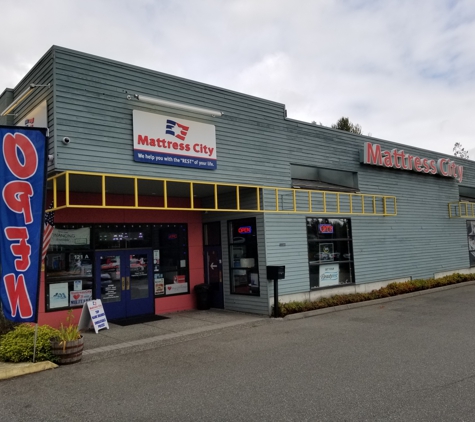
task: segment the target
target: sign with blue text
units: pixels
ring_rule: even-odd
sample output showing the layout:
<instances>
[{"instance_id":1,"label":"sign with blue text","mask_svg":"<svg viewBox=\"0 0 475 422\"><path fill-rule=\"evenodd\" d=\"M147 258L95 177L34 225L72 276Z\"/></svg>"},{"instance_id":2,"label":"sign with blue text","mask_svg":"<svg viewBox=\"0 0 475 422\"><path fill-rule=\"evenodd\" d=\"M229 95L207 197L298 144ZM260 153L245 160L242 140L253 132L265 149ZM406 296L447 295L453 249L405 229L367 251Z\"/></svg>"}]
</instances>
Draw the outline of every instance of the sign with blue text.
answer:
<instances>
[{"instance_id":1,"label":"sign with blue text","mask_svg":"<svg viewBox=\"0 0 475 422\"><path fill-rule=\"evenodd\" d=\"M0 294L5 317L16 322L37 322L39 285L41 269L42 238L44 222L47 152L46 129L0 126L0 138L3 157L0 161L0 187L2 191L0 202L0 260L2 267L0 286Z\"/></svg>"},{"instance_id":2,"label":"sign with blue text","mask_svg":"<svg viewBox=\"0 0 475 422\"><path fill-rule=\"evenodd\" d=\"M109 329L107 318L104 310L103 305L100 299L92 300L83 303L83 307L79 321L78 325L78 329L82 331L89 329L92 325L94 329L96 334L102 329Z\"/></svg>"},{"instance_id":3,"label":"sign with blue text","mask_svg":"<svg viewBox=\"0 0 475 422\"><path fill-rule=\"evenodd\" d=\"M133 110L133 135L134 161L176 166L199 168L210 170L216 170L217 164L215 126L179 118Z\"/></svg>"}]
</instances>

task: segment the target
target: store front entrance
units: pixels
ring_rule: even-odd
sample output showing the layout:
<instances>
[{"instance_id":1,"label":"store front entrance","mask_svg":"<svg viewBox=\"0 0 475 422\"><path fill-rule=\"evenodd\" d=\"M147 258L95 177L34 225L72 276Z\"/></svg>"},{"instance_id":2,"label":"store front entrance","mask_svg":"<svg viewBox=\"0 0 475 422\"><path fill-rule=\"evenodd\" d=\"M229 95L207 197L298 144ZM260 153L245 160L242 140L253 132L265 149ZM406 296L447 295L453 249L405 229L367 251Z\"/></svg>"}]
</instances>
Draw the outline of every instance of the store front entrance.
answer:
<instances>
[{"instance_id":1,"label":"store front entrance","mask_svg":"<svg viewBox=\"0 0 475 422\"><path fill-rule=\"evenodd\" d=\"M96 297L102 301L106 316L110 320L154 313L154 308L152 281L152 250L108 250L95 253L95 263Z\"/></svg>"}]
</instances>

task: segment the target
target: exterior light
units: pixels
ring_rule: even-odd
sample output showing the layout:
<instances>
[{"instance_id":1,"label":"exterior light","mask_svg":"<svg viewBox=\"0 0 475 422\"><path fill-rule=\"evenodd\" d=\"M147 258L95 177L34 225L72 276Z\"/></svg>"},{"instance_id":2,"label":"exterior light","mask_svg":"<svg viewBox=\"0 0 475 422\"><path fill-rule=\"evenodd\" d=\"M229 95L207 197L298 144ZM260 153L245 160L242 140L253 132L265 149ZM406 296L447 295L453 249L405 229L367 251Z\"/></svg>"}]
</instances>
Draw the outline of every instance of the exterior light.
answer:
<instances>
[{"instance_id":1,"label":"exterior light","mask_svg":"<svg viewBox=\"0 0 475 422\"><path fill-rule=\"evenodd\" d=\"M147 96L135 94L133 97L138 100L150 104L157 105L179 109L180 110L193 112L206 115L213 117L221 117L224 113L220 111L199 107L185 104ZM127 99L131 100L132 96L128 94Z\"/></svg>"},{"instance_id":2,"label":"exterior light","mask_svg":"<svg viewBox=\"0 0 475 422\"><path fill-rule=\"evenodd\" d=\"M0 116L4 116L8 114L22 102L32 93L35 88L40 87L50 87L50 84L45 85L31 84L30 84L28 88L20 94L20 96L15 99L7 108L0 113Z\"/></svg>"}]
</instances>

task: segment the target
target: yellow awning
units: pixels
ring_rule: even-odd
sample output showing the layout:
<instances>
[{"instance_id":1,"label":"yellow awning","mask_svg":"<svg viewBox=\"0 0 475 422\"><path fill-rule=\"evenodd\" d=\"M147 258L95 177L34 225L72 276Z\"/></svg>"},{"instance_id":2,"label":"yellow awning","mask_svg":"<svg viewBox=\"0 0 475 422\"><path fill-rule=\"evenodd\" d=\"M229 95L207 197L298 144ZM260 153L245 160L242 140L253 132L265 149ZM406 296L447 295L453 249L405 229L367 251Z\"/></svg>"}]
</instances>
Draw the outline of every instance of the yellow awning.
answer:
<instances>
[{"instance_id":1,"label":"yellow awning","mask_svg":"<svg viewBox=\"0 0 475 422\"><path fill-rule=\"evenodd\" d=\"M68 208L160 210L169 211L246 212L282 213L287 214L350 215L381 216L397 216L396 196L392 196L299 189L186 180L168 179L126 175L72 171L66 171L48 178L48 190L52 192L53 207L50 211ZM119 205L113 198L118 195L127 200Z\"/></svg>"}]
</instances>

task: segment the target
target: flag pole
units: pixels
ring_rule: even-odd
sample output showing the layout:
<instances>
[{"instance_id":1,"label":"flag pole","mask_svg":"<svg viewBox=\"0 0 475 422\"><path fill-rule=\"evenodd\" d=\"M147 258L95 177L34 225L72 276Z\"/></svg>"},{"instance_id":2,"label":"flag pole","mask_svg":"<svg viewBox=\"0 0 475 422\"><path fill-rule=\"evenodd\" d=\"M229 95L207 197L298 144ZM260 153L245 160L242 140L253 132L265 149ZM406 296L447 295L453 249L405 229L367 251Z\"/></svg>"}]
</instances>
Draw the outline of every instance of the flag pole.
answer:
<instances>
[{"instance_id":1,"label":"flag pole","mask_svg":"<svg viewBox=\"0 0 475 422\"><path fill-rule=\"evenodd\" d=\"M33 363L35 363L36 356L37 340L38 327L38 323L36 322L35 326L34 339L33 360Z\"/></svg>"}]
</instances>

